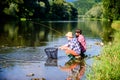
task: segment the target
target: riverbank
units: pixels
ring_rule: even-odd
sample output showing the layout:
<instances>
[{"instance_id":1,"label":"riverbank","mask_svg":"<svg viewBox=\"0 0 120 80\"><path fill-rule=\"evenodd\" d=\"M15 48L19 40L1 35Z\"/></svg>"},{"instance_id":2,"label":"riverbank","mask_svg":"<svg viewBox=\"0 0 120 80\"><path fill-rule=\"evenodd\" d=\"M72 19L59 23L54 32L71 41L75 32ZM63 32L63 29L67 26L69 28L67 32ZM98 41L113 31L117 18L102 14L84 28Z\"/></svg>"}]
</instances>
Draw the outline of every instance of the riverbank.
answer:
<instances>
[{"instance_id":1,"label":"riverbank","mask_svg":"<svg viewBox=\"0 0 120 80\"><path fill-rule=\"evenodd\" d=\"M119 22L116 23L115 21L112 25L112 28L116 29L116 30L113 35L114 39L113 40L110 44L108 44L103 47L103 51L102 51L100 56L99 57L99 61L98 58L94 58L97 59L97 64L96 61L92 67L93 70L91 72L88 77L89 80L119 80L120 75L119 70L120 72L120 66L119 68L120 64L120 34L119 36L120 32L120 27L117 26L119 26Z\"/></svg>"}]
</instances>

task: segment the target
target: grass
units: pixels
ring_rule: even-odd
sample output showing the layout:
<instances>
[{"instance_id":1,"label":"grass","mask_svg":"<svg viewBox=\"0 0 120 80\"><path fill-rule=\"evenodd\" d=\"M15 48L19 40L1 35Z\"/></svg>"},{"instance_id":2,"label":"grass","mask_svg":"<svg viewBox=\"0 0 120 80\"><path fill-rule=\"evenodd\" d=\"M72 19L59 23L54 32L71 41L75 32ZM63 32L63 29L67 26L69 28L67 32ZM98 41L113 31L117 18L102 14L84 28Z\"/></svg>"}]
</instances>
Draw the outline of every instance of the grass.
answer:
<instances>
[{"instance_id":1,"label":"grass","mask_svg":"<svg viewBox=\"0 0 120 80\"><path fill-rule=\"evenodd\" d=\"M114 21L111 26L112 26L112 28L118 31L120 31L120 21Z\"/></svg>"},{"instance_id":2,"label":"grass","mask_svg":"<svg viewBox=\"0 0 120 80\"><path fill-rule=\"evenodd\" d=\"M88 80L119 80L120 78L120 34L119 36L120 32L120 31L116 31L114 34L114 42L113 40L112 44L108 44L104 46L100 56L99 55L100 59L98 63L98 59L94 64L93 63L92 70L88 76L87 75ZM95 59L97 59L96 57Z\"/></svg>"}]
</instances>

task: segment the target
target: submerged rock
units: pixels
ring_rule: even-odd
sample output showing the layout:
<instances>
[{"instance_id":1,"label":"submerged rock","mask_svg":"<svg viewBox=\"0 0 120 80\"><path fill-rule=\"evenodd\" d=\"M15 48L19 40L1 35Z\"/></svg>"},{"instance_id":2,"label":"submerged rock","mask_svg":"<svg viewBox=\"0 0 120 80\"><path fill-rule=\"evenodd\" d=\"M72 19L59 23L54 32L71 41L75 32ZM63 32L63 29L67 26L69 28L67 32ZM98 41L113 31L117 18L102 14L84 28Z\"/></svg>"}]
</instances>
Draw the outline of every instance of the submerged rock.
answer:
<instances>
[{"instance_id":1,"label":"submerged rock","mask_svg":"<svg viewBox=\"0 0 120 80\"><path fill-rule=\"evenodd\" d=\"M30 80L47 80L44 78L33 78Z\"/></svg>"},{"instance_id":2,"label":"submerged rock","mask_svg":"<svg viewBox=\"0 0 120 80\"><path fill-rule=\"evenodd\" d=\"M25 76L29 76L28 77L34 76L34 73L30 73Z\"/></svg>"}]
</instances>

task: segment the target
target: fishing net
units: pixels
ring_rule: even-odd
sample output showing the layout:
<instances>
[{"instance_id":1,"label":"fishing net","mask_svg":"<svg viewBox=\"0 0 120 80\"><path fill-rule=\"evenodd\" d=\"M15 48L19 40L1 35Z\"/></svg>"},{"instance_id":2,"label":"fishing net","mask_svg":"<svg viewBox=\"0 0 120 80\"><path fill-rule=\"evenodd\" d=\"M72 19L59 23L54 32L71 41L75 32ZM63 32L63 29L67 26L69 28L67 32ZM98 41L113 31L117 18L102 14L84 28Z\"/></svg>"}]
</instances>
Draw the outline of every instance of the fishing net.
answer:
<instances>
[{"instance_id":1,"label":"fishing net","mask_svg":"<svg viewBox=\"0 0 120 80\"><path fill-rule=\"evenodd\" d=\"M59 48L55 48L51 47L49 48L45 48L45 52L48 58L50 58L57 59L58 49Z\"/></svg>"}]
</instances>

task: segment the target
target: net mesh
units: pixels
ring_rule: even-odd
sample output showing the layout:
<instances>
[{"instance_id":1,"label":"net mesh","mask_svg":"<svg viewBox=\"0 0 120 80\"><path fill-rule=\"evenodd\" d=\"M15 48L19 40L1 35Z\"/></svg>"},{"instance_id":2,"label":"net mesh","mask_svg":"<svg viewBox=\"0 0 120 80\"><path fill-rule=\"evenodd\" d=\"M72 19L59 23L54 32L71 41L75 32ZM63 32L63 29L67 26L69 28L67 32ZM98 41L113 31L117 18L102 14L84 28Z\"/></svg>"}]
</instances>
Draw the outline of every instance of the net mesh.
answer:
<instances>
[{"instance_id":1,"label":"net mesh","mask_svg":"<svg viewBox=\"0 0 120 80\"><path fill-rule=\"evenodd\" d=\"M58 49L56 48L51 47L49 48L45 48L45 52L48 58L50 58L57 59Z\"/></svg>"}]
</instances>

